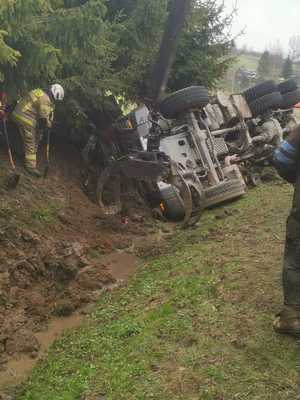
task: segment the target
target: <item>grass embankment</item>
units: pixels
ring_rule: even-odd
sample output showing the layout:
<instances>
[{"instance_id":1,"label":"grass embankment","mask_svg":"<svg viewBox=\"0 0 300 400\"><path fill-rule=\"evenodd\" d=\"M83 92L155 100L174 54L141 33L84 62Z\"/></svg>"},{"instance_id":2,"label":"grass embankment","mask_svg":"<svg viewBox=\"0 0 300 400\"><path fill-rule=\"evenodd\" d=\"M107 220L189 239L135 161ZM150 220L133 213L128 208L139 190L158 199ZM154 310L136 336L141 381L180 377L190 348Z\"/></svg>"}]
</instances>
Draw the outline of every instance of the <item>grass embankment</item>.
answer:
<instances>
[{"instance_id":1,"label":"grass embankment","mask_svg":"<svg viewBox=\"0 0 300 400\"><path fill-rule=\"evenodd\" d=\"M259 58L259 56L252 55L248 54L241 54L237 59L237 65L240 67L248 68L247 69L256 71L258 66Z\"/></svg>"},{"instance_id":2,"label":"grass embankment","mask_svg":"<svg viewBox=\"0 0 300 400\"><path fill-rule=\"evenodd\" d=\"M191 231L179 232L163 256L145 262L136 276L127 286L105 295L96 307L91 319L79 330L66 335L53 346L47 358L38 366L17 400L91 400L149 399L166 400L183 399L194 400L225 399L274 400L299 399L299 349L294 339L276 336L272 330L272 317L281 305L280 273L285 221L291 203L291 188L286 185L274 185L259 188L240 201L227 207L226 219L219 215L220 210L211 211L205 215L199 228Z\"/></svg>"}]
</instances>

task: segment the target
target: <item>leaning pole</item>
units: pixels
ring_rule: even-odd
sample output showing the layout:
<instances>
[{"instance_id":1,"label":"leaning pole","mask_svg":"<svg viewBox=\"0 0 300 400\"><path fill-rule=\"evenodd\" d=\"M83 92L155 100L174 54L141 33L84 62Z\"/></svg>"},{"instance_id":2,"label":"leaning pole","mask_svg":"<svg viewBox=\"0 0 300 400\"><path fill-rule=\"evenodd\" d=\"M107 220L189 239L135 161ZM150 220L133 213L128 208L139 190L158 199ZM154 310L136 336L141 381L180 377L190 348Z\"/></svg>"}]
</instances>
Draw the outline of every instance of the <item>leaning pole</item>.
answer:
<instances>
[{"instance_id":1,"label":"leaning pole","mask_svg":"<svg viewBox=\"0 0 300 400\"><path fill-rule=\"evenodd\" d=\"M156 103L159 98L161 98L165 91L167 84L170 71L176 52L181 32L185 22L191 10L192 4L192 0L170 0L169 5L169 10L170 10L165 29L162 39L158 55L157 60L154 66L149 93L153 103Z\"/></svg>"}]
</instances>

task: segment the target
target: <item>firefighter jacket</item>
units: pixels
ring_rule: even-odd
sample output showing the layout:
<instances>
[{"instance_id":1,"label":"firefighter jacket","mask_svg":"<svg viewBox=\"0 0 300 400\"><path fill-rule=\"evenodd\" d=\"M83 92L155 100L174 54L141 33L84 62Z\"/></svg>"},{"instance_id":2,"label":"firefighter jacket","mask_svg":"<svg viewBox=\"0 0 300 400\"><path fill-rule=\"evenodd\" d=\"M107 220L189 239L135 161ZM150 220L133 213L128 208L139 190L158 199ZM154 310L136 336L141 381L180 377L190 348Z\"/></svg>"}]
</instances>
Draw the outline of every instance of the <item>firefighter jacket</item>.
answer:
<instances>
[{"instance_id":1,"label":"firefighter jacket","mask_svg":"<svg viewBox=\"0 0 300 400\"><path fill-rule=\"evenodd\" d=\"M300 223L300 149L294 141L290 140L290 138L293 134L292 132L287 140L282 142L278 150L276 150L274 158L274 165L282 177L289 182L295 185L295 191L293 203L293 207L291 212L291 216ZM296 135L294 132L294 137Z\"/></svg>"},{"instance_id":2,"label":"firefighter jacket","mask_svg":"<svg viewBox=\"0 0 300 400\"><path fill-rule=\"evenodd\" d=\"M284 140L275 152L274 157L274 165L281 177L288 181L290 183L295 184L297 180L300 171L299 170L300 151L298 149L295 145L290 143L288 140Z\"/></svg>"},{"instance_id":3,"label":"firefighter jacket","mask_svg":"<svg viewBox=\"0 0 300 400\"><path fill-rule=\"evenodd\" d=\"M33 128L36 128L39 119L43 119L46 121L46 125L50 128L52 124L53 120L54 108L54 104L46 92L40 89L35 89L30 92L23 98L18 102L12 114L12 118L17 124L22 125Z\"/></svg>"}]
</instances>

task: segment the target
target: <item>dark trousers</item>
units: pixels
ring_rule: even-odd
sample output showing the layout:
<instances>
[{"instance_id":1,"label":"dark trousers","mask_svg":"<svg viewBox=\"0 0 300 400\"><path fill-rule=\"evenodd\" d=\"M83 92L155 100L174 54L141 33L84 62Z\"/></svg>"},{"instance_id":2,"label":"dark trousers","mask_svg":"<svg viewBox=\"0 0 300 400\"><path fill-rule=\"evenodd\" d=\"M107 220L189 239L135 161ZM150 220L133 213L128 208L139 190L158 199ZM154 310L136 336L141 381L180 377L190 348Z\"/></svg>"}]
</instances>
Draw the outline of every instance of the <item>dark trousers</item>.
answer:
<instances>
[{"instance_id":1,"label":"dark trousers","mask_svg":"<svg viewBox=\"0 0 300 400\"><path fill-rule=\"evenodd\" d=\"M285 305L300 310L300 219L298 219L298 213L294 214L296 210L294 208L287 222L287 229L285 249L284 259L283 274L283 280L284 302Z\"/></svg>"}]
</instances>

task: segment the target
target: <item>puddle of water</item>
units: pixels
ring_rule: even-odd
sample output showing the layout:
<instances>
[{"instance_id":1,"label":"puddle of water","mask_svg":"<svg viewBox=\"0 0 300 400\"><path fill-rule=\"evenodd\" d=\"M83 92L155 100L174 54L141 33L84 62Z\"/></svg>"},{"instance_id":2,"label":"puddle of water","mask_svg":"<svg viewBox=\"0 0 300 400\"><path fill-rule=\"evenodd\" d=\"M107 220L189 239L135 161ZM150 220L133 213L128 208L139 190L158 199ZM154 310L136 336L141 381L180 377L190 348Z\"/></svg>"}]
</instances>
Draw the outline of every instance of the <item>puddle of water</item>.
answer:
<instances>
[{"instance_id":1,"label":"puddle of water","mask_svg":"<svg viewBox=\"0 0 300 400\"><path fill-rule=\"evenodd\" d=\"M32 359L29 357L22 357L22 359L9 361L9 362L6 366L6 370L0 373L0 394L1 392L1 388L5 389L8 385L16 385L22 381L29 373L32 369L37 361L36 359Z\"/></svg>"},{"instance_id":2,"label":"puddle of water","mask_svg":"<svg viewBox=\"0 0 300 400\"><path fill-rule=\"evenodd\" d=\"M117 252L102 257L101 262L106 266L108 271L116 280L120 280L125 281L136 272L138 265L138 260L136 256L123 252Z\"/></svg>"},{"instance_id":3,"label":"puddle of water","mask_svg":"<svg viewBox=\"0 0 300 400\"><path fill-rule=\"evenodd\" d=\"M40 332L35 335L41 346L41 353L45 352L52 343L67 330L73 329L79 327L82 321L82 315L78 314L71 315L73 316L62 318L58 318L54 319L50 322L49 327L46 332Z\"/></svg>"},{"instance_id":4,"label":"puddle of water","mask_svg":"<svg viewBox=\"0 0 300 400\"><path fill-rule=\"evenodd\" d=\"M82 315L78 314L75 314L69 317L53 319L49 324L49 328L44 332L40 332L35 335L41 346L38 358L33 359L27 356L23 356L17 360L13 360L9 361L4 372L0 372L0 388L10 385L14 385L19 383L28 376L34 366L37 362L45 353L49 347L57 338L63 334L66 330L73 329L79 326L82 320Z\"/></svg>"}]
</instances>

